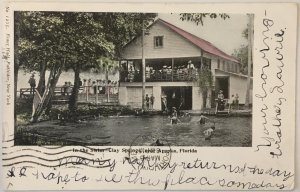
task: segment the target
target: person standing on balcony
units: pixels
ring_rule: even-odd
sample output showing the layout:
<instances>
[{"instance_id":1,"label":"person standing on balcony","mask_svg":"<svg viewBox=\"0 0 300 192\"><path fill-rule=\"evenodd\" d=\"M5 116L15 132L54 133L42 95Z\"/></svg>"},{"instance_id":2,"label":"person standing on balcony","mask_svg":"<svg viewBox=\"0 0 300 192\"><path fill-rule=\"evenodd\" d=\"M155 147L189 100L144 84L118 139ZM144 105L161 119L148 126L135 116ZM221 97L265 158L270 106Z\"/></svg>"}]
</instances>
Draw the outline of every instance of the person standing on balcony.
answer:
<instances>
[{"instance_id":1,"label":"person standing on balcony","mask_svg":"<svg viewBox=\"0 0 300 192\"><path fill-rule=\"evenodd\" d=\"M146 79L150 79L150 67L148 66L146 66L145 70L146 74L145 72Z\"/></svg>"},{"instance_id":2,"label":"person standing on balcony","mask_svg":"<svg viewBox=\"0 0 300 192\"><path fill-rule=\"evenodd\" d=\"M168 70L166 65L164 65L162 71L162 79L165 80L166 80L167 74L167 72Z\"/></svg>"},{"instance_id":3,"label":"person standing on balcony","mask_svg":"<svg viewBox=\"0 0 300 192\"><path fill-rule=\"evenodd\" d=\"M194 65L190 59L187 66L188 74L188 80L192 80L193 78L193 70L195 69Z\"/></svg>"},{"instance_id":4,"label":"person standing on balcony","mask_svg":"<svg viewBox=\"0 0 300 192\"><path fill-rule=\"evenodd\" d=\"M195 69L195 67L191 60L189 60L188 63L187 67L190 71L190 69Z\"/></svg>"}]
</instances>

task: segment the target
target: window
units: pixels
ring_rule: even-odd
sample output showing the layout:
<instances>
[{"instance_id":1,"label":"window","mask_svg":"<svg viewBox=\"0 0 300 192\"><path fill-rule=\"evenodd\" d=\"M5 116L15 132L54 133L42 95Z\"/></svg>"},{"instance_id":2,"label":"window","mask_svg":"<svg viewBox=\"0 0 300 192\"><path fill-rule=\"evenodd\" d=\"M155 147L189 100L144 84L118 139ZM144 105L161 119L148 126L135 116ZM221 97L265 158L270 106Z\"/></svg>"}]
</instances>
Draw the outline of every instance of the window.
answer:
<instances>
[{"instance_id":1,"label":"window","mask_svg":"<svg viewBox=\"0 0 300 192\"><path fill-rule=\"evenodd\" d=\"M159 48L163 47L163 36L155 36L154 39L154 46L155 48Z\"/></svg>"},{"instance_id":2,"label":"window","mask_svg":"<svg viewBox=\"0 0 300 192\"><path fill-rule=\"evenodd\" d=\"M218 59L217 68L220 69L220 59Z\"/></svg>"}]
</instances>

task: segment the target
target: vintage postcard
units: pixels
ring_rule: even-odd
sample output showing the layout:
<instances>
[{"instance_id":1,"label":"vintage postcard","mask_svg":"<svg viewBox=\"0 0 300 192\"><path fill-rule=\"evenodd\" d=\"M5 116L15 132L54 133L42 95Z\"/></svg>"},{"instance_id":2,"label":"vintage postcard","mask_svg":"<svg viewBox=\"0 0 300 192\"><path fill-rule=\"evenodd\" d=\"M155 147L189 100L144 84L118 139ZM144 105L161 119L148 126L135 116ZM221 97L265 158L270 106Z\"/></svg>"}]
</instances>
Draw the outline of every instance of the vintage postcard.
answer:
<instances>
[{"instance_id":1,"label":"vintage postcard","mask_svg":"<svg viewBox=\"0 0 300 192\"><path fill-rule=\"evenodd\" d=\"M292 190L295 184L296 66L297 20L297 5L292 3L262 4L140 3L52 2L3 1L1 20L2 98L1 102L2 126L2 181L4 190L206 190Z\"/></svg>"}]
</instances>

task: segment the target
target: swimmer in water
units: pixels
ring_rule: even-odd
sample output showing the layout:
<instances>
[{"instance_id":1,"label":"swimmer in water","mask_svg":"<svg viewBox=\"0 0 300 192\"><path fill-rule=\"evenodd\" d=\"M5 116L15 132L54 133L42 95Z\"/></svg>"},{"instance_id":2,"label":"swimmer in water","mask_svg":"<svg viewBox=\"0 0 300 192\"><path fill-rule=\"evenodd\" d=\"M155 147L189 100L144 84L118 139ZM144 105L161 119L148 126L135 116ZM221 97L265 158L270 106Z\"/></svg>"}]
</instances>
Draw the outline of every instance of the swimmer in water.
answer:
<instances>
[{"instance_id":1,"label":"swimmer in water","mask_svg":"<svg viewBox=\"0 0 300 192\"><path fill-rule=\"evenodd\" d=\"M213 135L213 134L215 130L215 125L213 125L208 129L203 132L203 133L205 137L205 140L210 140Z\"/></svg>"},{"instance_id":2,"label":"swimmer in water","mask_svg":"<svg viewBox=\"0 0 300 192\"><path fill-rule=\"evenodd\" d=\"M206 120L211 120L205 116L201 113L199 121L200 124L205 124L206 122Z\"/></svg>"},{"instance_id":3,"label":"swimmer in water","mask_svg":"<svg viewBox=\"0 0 300 192\"><path fill-rule=\"evenodd\" d=\"M177 107L173 107L172 110L171 120L171 124L177 124L179 120L178 121L178 116L176 108Z\"/></svg>"}]
</instances>

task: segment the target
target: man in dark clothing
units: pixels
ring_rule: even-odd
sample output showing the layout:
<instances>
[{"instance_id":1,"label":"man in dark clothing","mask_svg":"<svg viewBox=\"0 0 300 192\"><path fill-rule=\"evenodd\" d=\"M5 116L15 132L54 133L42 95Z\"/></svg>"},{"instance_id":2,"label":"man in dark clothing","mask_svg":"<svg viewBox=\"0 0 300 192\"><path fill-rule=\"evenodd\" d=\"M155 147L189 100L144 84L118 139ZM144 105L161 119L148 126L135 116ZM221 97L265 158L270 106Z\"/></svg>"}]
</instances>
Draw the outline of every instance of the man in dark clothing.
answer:
<instances>
[{"instance_id":1,"label":"man in dark clothing","mask_svg":"<svg viewBox=\"0 0 300 192\"><path fill-rule=\"evenodd\" d=\"M146 95L146 99L145 97L146 103L146 108L149 109L150 99L147 93Z\"/></svg>"},{"instance_id":2,"label":"man in dark clothing","mask_svg":"<svg viewBox=\"0 0 300 192\"><path fill-rule=\"evenodd\" d=\"M36 81L34 77L34 75L33 73L28 82L30 85L30 94L34 94L35 89L36 85Z\"/></svg>"},{"instance_id":3,"label":"man in dark clothing","mask_svg":"<svg viewBox=\"0 0 300 192\"><path fill-rule=\"evenodd\" d=\"M150 101L150 108L153 109L154 102L155 98L153 95L154 94L151 94Z\"/></svg>"}]
</instances>

